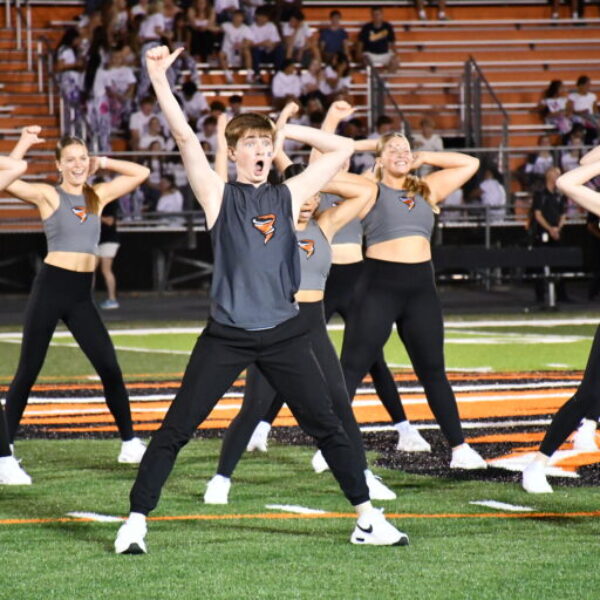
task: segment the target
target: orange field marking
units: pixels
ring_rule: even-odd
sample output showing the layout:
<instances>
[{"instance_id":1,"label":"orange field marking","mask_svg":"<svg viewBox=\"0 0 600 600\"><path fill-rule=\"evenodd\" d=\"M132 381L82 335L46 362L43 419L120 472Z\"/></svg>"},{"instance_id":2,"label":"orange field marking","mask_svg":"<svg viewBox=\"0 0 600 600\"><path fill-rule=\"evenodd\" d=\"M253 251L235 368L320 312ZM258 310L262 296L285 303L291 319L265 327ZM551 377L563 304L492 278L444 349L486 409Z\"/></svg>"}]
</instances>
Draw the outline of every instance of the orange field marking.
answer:
<instances>
[{"instance_id":1,"label":"orange field marking","mask_svg":"<svg viewBox=\"0 0 600 600\"><path fill-rule=\"evenodd\" d=\"M386 513L386 517L394 519L474 519L497 518L530 519L546 518L551 519L578 518L593 518L600 517L600 511L561 512L532 512L526 513L522 512L516 513L505 512L489 513L441 513L435 514L407 513ZM345 513L329 512L316 514L265 513L218 515L181 515L148 517L149 521L207 521L230 520L288 520L311 519L356 519L356 513ZM98 522L91 518L79 517L63 517L55 518L0 519L0 525L23 525L32 524Z\"/></svg>"}]
</instances>

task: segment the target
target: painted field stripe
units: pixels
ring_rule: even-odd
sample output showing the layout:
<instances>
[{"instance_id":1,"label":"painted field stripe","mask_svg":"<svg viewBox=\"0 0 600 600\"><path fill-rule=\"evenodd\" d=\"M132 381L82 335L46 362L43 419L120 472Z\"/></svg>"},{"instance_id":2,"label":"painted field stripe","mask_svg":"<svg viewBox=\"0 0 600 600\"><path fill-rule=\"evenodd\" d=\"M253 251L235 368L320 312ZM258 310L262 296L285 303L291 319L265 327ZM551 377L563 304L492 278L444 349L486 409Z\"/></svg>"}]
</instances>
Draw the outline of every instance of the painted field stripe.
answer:
<instances>
[{"instance_id":1,"label":"painted field stripe","mask_svg":"<svg viewBox=\"0 0 600 600\"><path fill-rule=\"evenodd\" d=\"M324 514L328 511L317 509L313 509L297 505L279 504L267 504L264 508L275 510L279 510L296 514Z\"/></svg>"},{"instance_id":2,"label":"painted field stripe","mask_svg":"<svg viewBox=\"0 0 600 600\"><path fill-rule=\"evenodd\" d=\"M520 512L468 513L386 513L387 519L481 519L516 518L537 519L542 518L553 519L596 518L600 517L600 510L595 511L559 512L532 512L528 513ZM351 513L326 512L322 514L267 513L212 515L208 514L161 516L148 517L148 521L210 521L233 520L285 520L308 519L356 519L356 513ZM16 518L0 519L0 525L20 525L39 524L96 522L89 518L60 517L62 518Z\"/></svg>"},{"instance_id":3,"label":"painted field stripe","mask_svg":"<svg viewBox=\"0 0 600 600\"><path fill-rule=\"evenodd\" d=\"M537 419L533 420L529 419L485 422L487 421L461 421L461 425L463 429L496 429L499 427L504 427L509 428L523 426L548 426L551 421L550 417L545 419ZM364 425L359 428L363 432L377 432L396 431L392 424L388 425ZM410 423L419 430L430 430L439 429L438 424L416 424L413 422Z\"/></svg>"},{"instance_id":4,"label":"painted field stripe","mask_svg":"<svg viewBox=\"0 0 600 600\"><path fill-rule=\"evenodd\" d=\"M123 517L117 517L108 515L104 515L92 512L70 512L66 515L72 517L79 519L85 519L90 521L101 522L121 522L125 520Z\"/></svg>"},{"instance_id":5,"label":"painted field stripe","mask_svg":"<svg viewBox=\"0 0 600 600\"><path fill-rule=\"evenodd\" d=\"M505 511L520 512L533 512L534 509L530 507L518 505L514 505L498 501L490 500L482 500L480 501L470 501L469 504L473 505L477 505L496 509Z\"/></svg>"}]
</instances>

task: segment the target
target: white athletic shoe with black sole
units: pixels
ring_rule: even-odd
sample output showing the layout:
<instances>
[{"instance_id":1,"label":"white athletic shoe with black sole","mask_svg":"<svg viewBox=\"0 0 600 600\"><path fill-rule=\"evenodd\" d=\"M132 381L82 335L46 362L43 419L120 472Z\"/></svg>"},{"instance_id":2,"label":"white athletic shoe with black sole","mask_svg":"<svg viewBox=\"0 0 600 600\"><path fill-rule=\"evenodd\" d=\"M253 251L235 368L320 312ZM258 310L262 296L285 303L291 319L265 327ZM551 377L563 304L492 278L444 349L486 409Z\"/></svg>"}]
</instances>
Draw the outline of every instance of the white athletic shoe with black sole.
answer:
<instances>
[{"instance_id":1,"label":"white athletic shoe with black sole","mask_svg":"<svg viewBox=\"0 0 600 600\"><path fill-rule=\"evenodd\" d=\"M371 470L366 470L365 473L366 482L369 490L369 495L371 500L381 500L385 501L389 500L393 500L397 498L396 493L384 484L381 477L374 475Z\"/></svg>"},{"instance_id":2,"label":"white athletic shoe with black sole","mask_svg":"<svg viewBox=\"0 0 600 600\"><path fill-rule=\"evenodd\" d=\"M0 457L0 485L31 485L32 479L21 466L18 460L13 456L8 456L4 457Z\"/></svg>"},{"instance_id":3,"label":"white athletic shoe with black sole","mask_svg":"<svg viewBox=\"0 0 600 600\"><path fill-rule=\"evenodd\" d=\"M352 544L361 545L394 546L405 546L409 544L409 539L407 535L399 530L386 520L381 509L373 509L362 515L358 519L350 540Z\"/></svg>"},{"instance_id":4,"label":"white athletic shoe with black sole","mask_svg":"<svg viewBox=\"0 0 600 600\"><path fill-rule=\"evenodd\" d=\"M130 440L122 442L120 453L118 457L118 462L126 464L140 464L146 449L145 444L137 437L135 437Z\"/></svg>"},{"instance_id":5,"label":"white athletic shoe with black sole","mask_svg":"<svg viewBox=\"0 0 600 600\"><path fill-rule=\"evenodd\" d=\"M231 485L231 480L220 475L216 475L208 482L204 496L204 503L207 504L224 505L228 504L228 495Z\"/></svg>"},{"instance_id":6,"label":"white athletic shoe with black sole","mask_svg":"<svg viewBox=\"0 0 600 600\"><path fill-rule=\"evenodd\" d=\"M144 539L147 532L145 522L133 522L129 519L119 528L114 544L116 554L145 554L147 551Z\"/></svg>"},{"instance_id":7,"label":"white athletic shoe with black sole","mask_svg":"<svg viewBox=\"0 0 600 600\"><path fill-rule=\"evenodd\" d=\"M488 465L481 455L466 443L463 444L452 450L452 456L450 464L450 469L462 469L467 470L486 469Z\"/></svg>"},{"instance_id":8,"label":"white athletic shoe with black sole","mask_svg":"<svg viewBox=\"0 0 600 600\"><path fill-rule=\"evenodd\" d=\"M399 432L399 438L396 449L399 451L410 452L431 452L431 446L422 436L417 428L411 425L410 425Z\"/></svg>"},{"instance_id":9,"label":"white athletic shoe with black sole","mask_svg":"<svg viewBox=\"0 0 600 600\"><path fill-rule=\"evenodd\" d=\"M553 489L548 482L546 476L544 466L537 462L532 462L522 471L522 487L526 492L536 494L549 493L553 493Z\"/></svg>"}]
</instances>

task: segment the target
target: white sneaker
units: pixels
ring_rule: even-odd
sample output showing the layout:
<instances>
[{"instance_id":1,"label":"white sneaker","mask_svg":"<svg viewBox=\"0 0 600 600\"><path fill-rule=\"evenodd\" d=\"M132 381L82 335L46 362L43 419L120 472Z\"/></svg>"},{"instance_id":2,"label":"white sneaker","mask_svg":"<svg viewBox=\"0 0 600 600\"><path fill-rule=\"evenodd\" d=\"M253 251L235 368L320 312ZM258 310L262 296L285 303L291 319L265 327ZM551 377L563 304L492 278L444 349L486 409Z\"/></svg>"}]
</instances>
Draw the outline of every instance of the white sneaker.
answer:
<instances>
[{"instance_id":1,"label":"white sneaker","mask_svg":"<svg viewBox=\"0 0 600 600\"><path fill-rule=\"evenodd\" d=\"M204 496L204 504L214 504L223 505L228 504L228 495L231 485L231 481L230 479L220 475L216 475L208 482Z\"/></svg>"},{"instance_id":2,"label":"white sneaker","mask_svg":"<svg viewBox=\"0 0 600 600\"><path fill-rule=\"evenodd\" d=\"M361 545L405 546L409 544L409 539L407 535L399 530L386 520L381 509L377 509L373 509L362 515L358 519L354 530L350 539L351 543Z\"/></svg>"},{"instance_id":3,"label":"white sneaker","mask_svg":"<svg viewBox=\"0 0 600 600\"><path fill-rule=\"evenodd\" d=\"M138 464L140 463L145 452L146 448L145 444L137 437L135 437L130 440L122 442L121 449L118 459L118 463Z\"/></svg>"},{"instance_id":4,"label":"white sneaker","mask_svg":"<svg viewBox=\"0 0 600 600\"><path fill-rule=\"evenodd\" d=\"M20 465L18 460L13 456L7 456L5 457L0 457L0 485L31 485L32 482L31 478Z\"/></svg>"},{"instance_id":5,"label":"white sneaker","mask_svg":"<svg viewBox=\"0 0 600 600\"><path fill-rule=\"evenodd\" d=\"M577 429L572 438L573 448L575 450L591 452L595 452L599 451L596 439L596 421L585 419L578 429Z\"/></svg>"},{"instance_id":6,"label":"white sneaker","mask_svg":"<svg viewBox=\"0 0 600 600\"><path fill-rule=\"evenodd\" d=\"M119 529L114 544L116 554L145 554L147 551L144 539L147 532L145 521L133 523L129 518Z\"/></svg>"},{"instance_id":7,"label":"white sneaker","mask_svg":"<svg viewBox=\"0 0 600 600\"><path fill-rule=\"evenodd\" d=\"M321 473L329 470L329 466L319 449L312 457L311 462L313 468L316 473Z\"/></svg>"},{"instance_id":8,"label":"white sneaker","mask_svg":"<svg viewBox=\"0 0 600 600\"><path fill-rule=\"evenodd\" d=\"M367 469L365 473L366 482L369 490L369 495L371 500L393 500L397 498L396 493L384 484L381 477L374 475L371 470Z\"/></svg>"},{"instance_id":9,"label":"white sneaker","mask_svg":"<svg viewBox=\"0 0 600 600\"><path fill-rule=\"evenodd\" d=\"M470 470L487 468L487 463L477 452L466 443L463 444L452 450L452 458L450 464L450 469L463 469Z\"/></svg>"},{"instance_id":10,"label":"white sneaker","mask_svg":"<svg viewBox=\"0 0 600 600\"><path fill-rule=\"evenodd\" d=\"M411 425L399 431L399 437L396 450L407 452L431 452L431 446L422 436L417 428Z\"/></svg>"},{"instance_id":11,"label":"white sneaker","mask_svg":"<svg viewBox=\"0 0 600 600\"><path fill-rule=\"evenodd\" d=\"M251 452L256 450L260 452L267 452L268 448L268 436L271 428L270 424L264 421L260 421L256 427L247 445L246 451Z\"/></svg>"},{"instance_id":12,"label":"white sneaker","mask_svg":"<svg viewBox=\"0 0 600 600\"><path fill-rule=\"evenodd\" d=\"M543 493L552 493L553 489L548 482L545 473L543 465L537 462L532 462L522 471L522 486L525 491L538 494Z\"/></svg>"}]
</instances>

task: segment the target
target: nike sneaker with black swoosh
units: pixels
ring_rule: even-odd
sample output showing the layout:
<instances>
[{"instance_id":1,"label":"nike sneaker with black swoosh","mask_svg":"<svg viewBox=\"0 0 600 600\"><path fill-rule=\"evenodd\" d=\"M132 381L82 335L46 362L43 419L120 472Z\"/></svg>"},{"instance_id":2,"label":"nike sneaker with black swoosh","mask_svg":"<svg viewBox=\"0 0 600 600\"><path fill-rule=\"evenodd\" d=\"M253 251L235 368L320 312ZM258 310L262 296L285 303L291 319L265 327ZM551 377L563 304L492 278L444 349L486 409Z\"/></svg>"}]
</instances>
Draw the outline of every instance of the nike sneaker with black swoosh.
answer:
<instances>
[{"instance_id":1,"label":"nike sneaker with black swoosh","mask_svg":"<svg viewBox=\"0 0 600 600\"><path fill-rule=\"evenodd\" d=\"M409 539L407 535L400 531L385 519L382 509L374 508L369 511L358 518L356 526L350 538L351 543L359 545L405 546L409 544Z\"/></svg>"}]
</instances>

